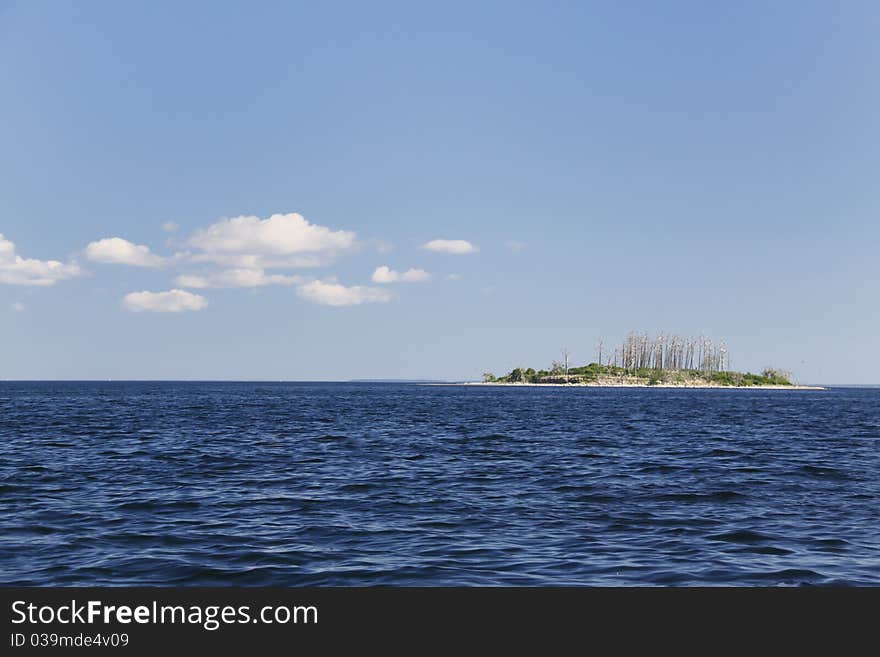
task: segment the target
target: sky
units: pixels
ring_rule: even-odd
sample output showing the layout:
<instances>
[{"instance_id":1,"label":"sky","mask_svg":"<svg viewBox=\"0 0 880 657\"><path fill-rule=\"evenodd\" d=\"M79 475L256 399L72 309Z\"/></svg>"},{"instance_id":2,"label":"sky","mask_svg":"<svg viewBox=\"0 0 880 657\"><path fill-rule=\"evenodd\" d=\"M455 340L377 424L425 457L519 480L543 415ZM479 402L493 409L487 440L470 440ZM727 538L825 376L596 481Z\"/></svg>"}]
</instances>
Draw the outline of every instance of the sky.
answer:
<instances>
[{"instance_id":1,"label":"sky","mask_svg":"<svg viewBox=\"0 0 880 657\"><path fill-rule=\"evenodd\" d=\"M805 383L880 384L880 120L880 5L874 2L490 2L398 3L0 1L0 379L135 379L342 380L356 378L472 379L520 366L546 367L568 347L576 364L595 361L597 340L613 346L630 330L707 336L727 342L733 369L783 368Z\"/></svg>"}]
</instances>

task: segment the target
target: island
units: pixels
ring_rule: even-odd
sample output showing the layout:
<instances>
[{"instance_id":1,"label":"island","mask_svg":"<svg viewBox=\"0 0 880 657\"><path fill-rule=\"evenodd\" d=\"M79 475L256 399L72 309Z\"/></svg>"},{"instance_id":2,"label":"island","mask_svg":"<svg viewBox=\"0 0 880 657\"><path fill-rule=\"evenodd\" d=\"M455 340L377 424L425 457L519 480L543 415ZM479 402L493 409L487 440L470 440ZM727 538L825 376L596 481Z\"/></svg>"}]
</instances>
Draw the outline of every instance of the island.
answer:
<instances>
[{"instance_id":1,"label":"island","mask_svg":"<svg viewBox=\"0 0 880 657\"><path fill-rule=\"evenodd\" d=\"M662 333L653 338L646 333L630 332L619 348L606 351L602 340L597 344L598 359L586 365L569 367L569 350L562 349L563 360L552 363L548 370L519 366L499 377L490 372L483 373L483 382L471 382L466 385L509 385L637 387L740 388L822 390L820 386L806 386L793 383L791 373L772 367L765 367L760 374L731 370L730 355L724 341L714 341L705 337L685 338Z\"/></svg>"}]
</instances>

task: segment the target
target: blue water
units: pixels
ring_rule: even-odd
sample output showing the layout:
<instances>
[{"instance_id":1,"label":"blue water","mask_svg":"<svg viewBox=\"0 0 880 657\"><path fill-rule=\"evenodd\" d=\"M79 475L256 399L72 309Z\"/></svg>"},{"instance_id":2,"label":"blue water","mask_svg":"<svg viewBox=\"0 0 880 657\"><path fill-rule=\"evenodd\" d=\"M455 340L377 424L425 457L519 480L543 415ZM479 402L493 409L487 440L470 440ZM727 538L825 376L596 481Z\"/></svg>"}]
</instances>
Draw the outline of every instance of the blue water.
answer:
<instances>
[{"instance_id":1,"label":"blue water","mask_svg":"<svg viewBox=\"0 0 880 657\"><path fill-rule=\"evenodd\" d=\"M825 391L442 387L393 384L150 383L5 383L0 387L0 583L28 585L722 585L880 584L880 389L832 389Z\"/></svg>"}]
</instances>

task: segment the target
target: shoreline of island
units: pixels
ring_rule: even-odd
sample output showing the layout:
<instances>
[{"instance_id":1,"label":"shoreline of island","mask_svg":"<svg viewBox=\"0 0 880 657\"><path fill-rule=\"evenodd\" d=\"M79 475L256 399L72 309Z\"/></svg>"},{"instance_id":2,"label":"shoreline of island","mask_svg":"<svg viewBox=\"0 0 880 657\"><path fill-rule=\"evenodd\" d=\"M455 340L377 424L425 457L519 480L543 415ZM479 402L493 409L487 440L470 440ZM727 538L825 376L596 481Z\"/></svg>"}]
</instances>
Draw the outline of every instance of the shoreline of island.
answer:
<instances>
[{"instance_id":1,"label":"shoreline of island","mask_svg":"<svg viewBox=\"0 0 880 657\"><path fill-rule=\"evenodd\" d=\"M746 390L785 390L818 391L826 390L825 386L760 384L754 385L729 385L705 383L664 383L612 382L588 382L554 383L508 382L475 382L431 383L421 385L450 386L487 386L515 388L522 387L533 387L537 388L554 387L562 387L566 388L581 387L620 388L666 388L689 389L723 389Z\"/></svg>"}]
</instances>

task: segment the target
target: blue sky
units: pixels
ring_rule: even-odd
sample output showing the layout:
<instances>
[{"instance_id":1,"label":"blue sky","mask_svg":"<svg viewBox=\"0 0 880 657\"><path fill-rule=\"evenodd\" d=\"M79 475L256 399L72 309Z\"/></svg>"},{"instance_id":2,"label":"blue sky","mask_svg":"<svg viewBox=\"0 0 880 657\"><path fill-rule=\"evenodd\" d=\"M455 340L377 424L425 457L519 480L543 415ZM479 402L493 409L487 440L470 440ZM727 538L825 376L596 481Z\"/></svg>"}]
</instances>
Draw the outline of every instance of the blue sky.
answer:
<instances>
[{"instance_id":1,"label":"blue sky","mask_svg":"<svg viewBox=\"0 0 880 657\"><path fill-rule=\"evenodd\" d=\"M617 342L631 329L708 335L727 341L734 369L782 367L804 382L880 383L880 258L880 121L880 7L874 2L778 2L436 3L0 2L0 378L331 379L394 377L470 378L522 364L547 365L567 346L578 363L595 359L595 341Z\"/></svg>"}]
</instances>

